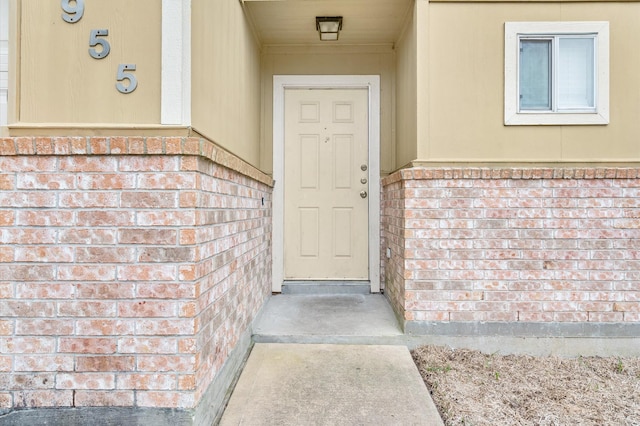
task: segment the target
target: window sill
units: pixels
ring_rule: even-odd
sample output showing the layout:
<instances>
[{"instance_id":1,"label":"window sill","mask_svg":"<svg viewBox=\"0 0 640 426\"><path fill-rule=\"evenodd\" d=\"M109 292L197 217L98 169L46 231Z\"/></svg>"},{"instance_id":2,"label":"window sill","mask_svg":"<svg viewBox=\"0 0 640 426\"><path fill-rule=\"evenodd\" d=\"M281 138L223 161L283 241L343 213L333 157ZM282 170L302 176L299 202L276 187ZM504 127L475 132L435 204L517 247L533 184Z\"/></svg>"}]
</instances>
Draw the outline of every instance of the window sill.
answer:
<instances>
[{"instance_id":1,"label":"window sill","mask_svg":"<svg viewBox=\"0 0 640 426\"><path fill-rule=\"evenodd\" d=\"M517 125L605 125L609 124L609 112L589 113L510 113L506 110L504 123L506 126Z\"/></svg>"}]
</instances>

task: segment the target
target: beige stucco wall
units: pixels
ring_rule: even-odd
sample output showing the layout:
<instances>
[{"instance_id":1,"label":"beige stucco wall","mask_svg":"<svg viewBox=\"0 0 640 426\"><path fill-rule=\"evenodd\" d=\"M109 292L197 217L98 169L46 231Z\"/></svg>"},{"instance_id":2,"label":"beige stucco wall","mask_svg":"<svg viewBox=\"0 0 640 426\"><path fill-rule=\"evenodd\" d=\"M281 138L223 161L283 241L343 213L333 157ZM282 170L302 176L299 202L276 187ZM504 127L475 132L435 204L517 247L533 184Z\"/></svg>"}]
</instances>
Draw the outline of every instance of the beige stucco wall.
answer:
<instances>
[{"instance_id":1,"label":"beige stucco wall","mask_svg":"<svg viewBox=\"0 0 640 426\"><path fill-rule=\"evenodd\" d=\"M417 158L417 69L417 16L414 9L413 13L409 16L402 34L395 47L396 51L397 99L396 109L397 119L397 141L396 156L397 162L396 167L400 167Z\"/></svg>"},{"instance_id":2,"label":"beige stucco wall","mask_svg":"<svg viewBox=\"0 0 640 426\"><path fill-rule=\"evenodd\" d=\"M382 174L414 161L469 161L473 162L640 161L640 78L640 51L636 45L640 37L640 2L478 2L417 0L396 46L261 47L256 39L238 1L234 0L192 0L192 125L196 130L252 164L270 173L272 166L272 76L278 74L381 74L381 151ZM76 25L62 22L60 1L17 0L10 2L18 24L12 34L14 44L11 68L9 121L29 126L55 125L160 125L161 36L161 2L157 0L95 0L87 2L84 18ZM544 21L603 20L610 21L610 124L605 126L504 126L504 23L508 21ZM115 90L115 74L119 63L136 63L137 91L124 96ZM104 60L91 59L87 51L90 30L108 28L111 54Z\"/></svg>"},{"instance_id":3,"label":"beige stucco wall","mask_svg":"<svg viewBox=\"0 0 640 426\"><path fill-rule=\"evenodd\" d=\"M430 3L427 16L429 40L427 53L429 72L426 78L428 82L429 103L426 109L429 119L428 135L419 139L420 160L431 161L640 161L640 49L636 48L640 36L640 2L541 3ZM503 126L504 81L504 25L505 21L610 21L610 124L605 126Z\"/></svg>"},{"instance_id":4,"label":"beige stucco wall","mask_svg":"<svg viewBox=\"0 0 640 426\"><path fill-rule=\"evenodd\" d=\"M240 3L236 0L192 0L192 124L195 129L212 140L255 166L259 166L260 150L260 53L259 46L245 17Z\"/></svg>"},{"instance_id":5,"label":"beige stucco wall","mask_svg":"<svg viewBox=\"0 0 640 426\"><path fill-rule=\"evenodd\" d=\"M262 103L263 112L262 131L261 169L267 172L272 172L273 140L273 75L347 75L351 74L368 75L380 75L381 91L381 122L380 126L381 136L381 173L387 173L395 169L395 116L394 112L395 64L395 54L391 46L298 46L286 47L266 46L262 58L262 88L263 92Z\"/></svg>"},{"instance_id":6,"label":"beige stucco wall","mask_svg":"<svg viewBox=\"0 0 640 426\"><path fill-rule=\"evenodd\" d=\"M16 116L10 117L13 122L30 123L121 123L154 124L160 122L161 34L161 2L157 0L95 0L85 2L84 16L78 23L70 24L63 21L60 1L16 0L19 28L16 34L19 38L19 52L14 52L19 77L16 101L18 106ZM93 59L88 53L90 32L94 29L108 29L110 34L106 37L111 47L110 55L100 60ZM137 89L129 94L121 94L115 88L118 64L136 64Z\"/></svg>"}]
</instances>

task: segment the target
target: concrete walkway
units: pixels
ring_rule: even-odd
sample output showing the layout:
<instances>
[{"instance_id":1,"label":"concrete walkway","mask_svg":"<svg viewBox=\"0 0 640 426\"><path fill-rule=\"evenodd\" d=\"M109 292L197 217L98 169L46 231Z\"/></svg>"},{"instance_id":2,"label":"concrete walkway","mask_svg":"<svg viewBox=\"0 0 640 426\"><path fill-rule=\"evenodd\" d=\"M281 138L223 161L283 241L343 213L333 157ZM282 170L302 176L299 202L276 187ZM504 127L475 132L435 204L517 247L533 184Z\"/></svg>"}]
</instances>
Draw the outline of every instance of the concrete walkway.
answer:
<instances>
[{"instance_id":1,"label":"concrete walkway","mask_svg":"<svg viewBox=\"0 0 640 426\"><path fill-rule=\"evenodd\" d=\"M403 346L302 344L258 344L254 348L234 391L221 421L221 426L234 425L443 425L441 420L407 348Z\"/></svg>"},{"instance_id":2,"label":"concrete walkway","mask_svg":"<svg viewBox=\"0 0 640 426\"><path fill-rule=\"evenodd\" d=\"M220 425L443 425L440 417L412 359L407 346L395 343L401 341L402 332L386 299L380 295L336 294L308 295L276 295L271 298L254 330L255 345L222 417Z\"/></svg>"}]
</instances>

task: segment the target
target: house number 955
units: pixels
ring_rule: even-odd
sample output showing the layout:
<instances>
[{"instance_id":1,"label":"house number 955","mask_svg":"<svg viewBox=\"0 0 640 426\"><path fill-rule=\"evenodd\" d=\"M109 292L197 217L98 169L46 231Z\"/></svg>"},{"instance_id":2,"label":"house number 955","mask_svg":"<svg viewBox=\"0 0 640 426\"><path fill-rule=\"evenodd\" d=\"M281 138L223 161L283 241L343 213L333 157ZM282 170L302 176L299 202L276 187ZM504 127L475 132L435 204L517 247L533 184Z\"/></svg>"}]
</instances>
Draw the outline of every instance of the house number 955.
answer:
<instances>
[{"instance_id":1,"label":"house number 955","mask_svg":"<svg viewBox=\"0 0 640 426\"><path fill-rule=\"evenodd\" d=\"M105 38L109 35L109 29L94 29L90 32L88 53L91 57L98 60L106 58L109 54L111 50L110 42ZM116 89L121 93L128 94L134 91L137 87L138 83L136 78L133 73L136 69L136 64L119 64L117 69L116 78ZM85 0L61 0L62 18L65 22L72 24L76 23L81 20L84 15L85 9Z\"/></svg>"}]
</instances>

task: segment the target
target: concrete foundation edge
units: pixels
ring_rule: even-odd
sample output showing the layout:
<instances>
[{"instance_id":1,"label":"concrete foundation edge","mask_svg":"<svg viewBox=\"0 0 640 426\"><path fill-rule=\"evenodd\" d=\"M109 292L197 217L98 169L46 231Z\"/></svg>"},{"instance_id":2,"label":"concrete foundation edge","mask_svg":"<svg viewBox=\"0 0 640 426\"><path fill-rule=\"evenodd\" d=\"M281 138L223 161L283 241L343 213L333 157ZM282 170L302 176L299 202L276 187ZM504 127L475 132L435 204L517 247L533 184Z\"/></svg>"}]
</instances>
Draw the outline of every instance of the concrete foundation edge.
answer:
<instances>
[{"instance_id":1,"label":"concrete foundation edge","mask_svg":"<svg viewBox=\"0 0 640 426\"><path fill-rule=\"evenodd\" d=\"M252 338L252 326L241 336L238 344L225 364L203 396L194 413L194 426L209 426L217 423L222 415L226 404L229 398L235 384L247 359L253 345Z\"/></svg>"},{"instance_id":2,"label":"concrete foundation edge","mask_svg":"<svg viewBox=\"0 0 640 426\"><path fill-rule=\"evenodd\" d=\"M565 357L588 356L607 356L640 357L640 336L619 338L611 337L523 337L501 336L474 336L403 335L399 336L267 336L254 336L254 343L276 343L370 345L405 345L411 350L424 345L441 346L453 348L478 350L485 353L516 354L523 354L535 356L547 356L552 355Z\"/></svg>"},{"instance_id":3,"label":"concrete foundation edge","mask_svg":"<svg viewBox=\"0 0 640 426\"><path fill-rule=\"evenodd\" d=\"M187 410L182 410L159 408L120 407L84 407L80 408L41 408L16 410L0 417L0 423L4 426L35 426L39 425L56 426L81 426L93 424L110 425L119 425L124 424L142 426L188 426L193 424L192 413Z\"/></svg>"},{"instance_id":4,"label":"concrete foundation edge","mask_svg":"<svg viewBox=\"0 0 640 426\"><path fill-rule=\"evenodd\" d=\"M640 336L640 323L556 323L514 322L440 322L406 321L404 325L404 332L408 335L472 336L498 336L521 337L560 337L567 338L578 337L601 338L617 338L636 337Z\"/></svg>"}]
</instances>

